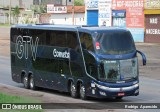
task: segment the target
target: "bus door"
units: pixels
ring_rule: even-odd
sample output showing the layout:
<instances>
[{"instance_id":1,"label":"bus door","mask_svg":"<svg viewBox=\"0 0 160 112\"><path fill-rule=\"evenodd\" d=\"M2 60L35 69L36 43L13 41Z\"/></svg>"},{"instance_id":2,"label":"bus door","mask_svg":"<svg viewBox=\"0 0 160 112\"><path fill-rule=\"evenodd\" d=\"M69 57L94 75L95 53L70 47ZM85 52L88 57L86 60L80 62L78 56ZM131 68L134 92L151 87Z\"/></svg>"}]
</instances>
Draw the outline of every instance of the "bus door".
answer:
<instances>
[{"instance_id":1,"label":"bus door","mask_svg":"<svg viewBox=\"0 0 160 112\"><path fill-rule=\"evenodd\" d=\"M79 44L78 36L77 32L69 32L67 33L68 43L68 47L71 49L69 50L70 56L70 61L69 59L70 65L69 63L70 67L69 65L71 72L71 74L73 78L77 78L81 79L82 78L84 73L85 73L84 71L84 67L82 55L80 47L80 42Z\"/></svg>"},{"instance_id":2,"label":"bus door","mask_svg":"<svg viewBox=\"0 0 160 112\"><path fill-rule=\"evenodd\" d=\"M69 60L67 59L61 59L60 61L59 59L58 65L58 69L59 67L58 72L58 80L57 84L58 82L58 86L59 88L58 89L65 91L67 91L67 79L71 73L70 74L69 64Z\"/></svg>"}]
</instances>

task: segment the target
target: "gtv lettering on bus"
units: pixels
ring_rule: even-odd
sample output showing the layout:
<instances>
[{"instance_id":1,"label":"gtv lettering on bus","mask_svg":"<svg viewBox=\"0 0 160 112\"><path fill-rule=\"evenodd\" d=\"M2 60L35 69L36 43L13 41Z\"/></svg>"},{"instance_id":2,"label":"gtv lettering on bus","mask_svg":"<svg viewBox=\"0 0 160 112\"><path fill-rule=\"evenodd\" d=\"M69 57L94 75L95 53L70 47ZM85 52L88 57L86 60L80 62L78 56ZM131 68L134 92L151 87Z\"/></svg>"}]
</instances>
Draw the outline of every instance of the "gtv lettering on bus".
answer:
<instances>
[{"instance_id":1,"label":"gtv lettering on bus","mask_svg":"<svg viewBox=\"0 0 160 112\"><path fill-rule=\"evenodd\" d=\"M69 60L70 57L70 53L66 51L62 52L61 51L57 51L55 48L53 51L53 56L59 58L68 58Z\"/></svg>"},{"instance_id":2,"label":"gtv lettering on bus","mask_svg":"<svg viewBox=\"0 0 160 112\"><path fill-rule=\"evenodd\" d=\"M38 36L36 39L34 44L32 37L28 36L18 36L16 40L16 53L18 58L21 59L22 59L23 56L25 56L25 59L28 59L28 50L29 46L30 46L33 59L35 62L36 58L37 50L39 40Z\"/></svg>"}]
</instances>

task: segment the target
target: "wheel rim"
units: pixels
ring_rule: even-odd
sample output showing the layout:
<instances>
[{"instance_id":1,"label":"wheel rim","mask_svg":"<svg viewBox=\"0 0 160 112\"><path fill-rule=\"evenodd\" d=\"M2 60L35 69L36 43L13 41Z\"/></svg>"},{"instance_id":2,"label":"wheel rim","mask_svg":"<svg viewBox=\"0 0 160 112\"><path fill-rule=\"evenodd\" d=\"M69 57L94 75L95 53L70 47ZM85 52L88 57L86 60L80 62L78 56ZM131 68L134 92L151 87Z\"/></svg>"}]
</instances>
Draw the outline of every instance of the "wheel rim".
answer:
<instances>
[{"instance_id":1,"label":"wheel rim","mask_svg":"<svg viewBox=\"0 0 160 112\"><path fill-rule=\"evenodd\" d=\"M25 76L24 75L23 84L24 82L24 87L27 87L28 82L28 78Z\"/></svg>"},{"instance_id":2,"label":"wheel rim","mask_svg":"<svg viewBox=\"0 0 160 112\"><path fill-rule=\"evenodd\" d=\"M32 76L30 79L30 87L33 88L34 86L34 82Z\"/></svg>"},{"instance_id":3,"label":"wheel rim","mask_svg":"<svg viewBox=\"0 0 160 112\"><path fill-rule=\"evenodd\" d=\"M81 85L80 90L80 94L81 98L84 98L85 96L85 90L84 86Z\"/></svg>"},{"instance_id":4,"label":"wheel rim","mask_svg":"<svg viewBox=\"0 0 160 112\"><path fill-rule=\"evenodd\" d=\"M75 96L75 90L76 92L75 87L72 81L70 89L71 93L71 96Z\"/></svg>"}]
</instances>

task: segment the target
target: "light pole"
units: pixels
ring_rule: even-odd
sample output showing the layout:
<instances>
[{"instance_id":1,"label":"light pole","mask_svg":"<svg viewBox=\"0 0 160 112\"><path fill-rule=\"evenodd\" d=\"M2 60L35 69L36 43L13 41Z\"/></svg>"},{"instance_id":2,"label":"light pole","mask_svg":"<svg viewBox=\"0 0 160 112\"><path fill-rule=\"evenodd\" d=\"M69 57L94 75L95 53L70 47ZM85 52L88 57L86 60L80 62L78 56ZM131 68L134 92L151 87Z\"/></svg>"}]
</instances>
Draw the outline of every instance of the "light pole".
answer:
<instances>
[{"instance_id":1,"label":"light pole","mask_svg":"<svg viewBox=\"0 0 160 112\"><path fill-rule=\"evenodd\" d=\"M72 25L74 25L74 0L72 0Z\"/></svg>"},{"instance_id":2,"label":"light pole","mask_svg":"<svg viewBox=\"0 0 160 112\"><path fill-rule=\"evenodd\" d=\"M9 26L11 23L11 0L9 0Z\"/></svg>"}]
</instances>

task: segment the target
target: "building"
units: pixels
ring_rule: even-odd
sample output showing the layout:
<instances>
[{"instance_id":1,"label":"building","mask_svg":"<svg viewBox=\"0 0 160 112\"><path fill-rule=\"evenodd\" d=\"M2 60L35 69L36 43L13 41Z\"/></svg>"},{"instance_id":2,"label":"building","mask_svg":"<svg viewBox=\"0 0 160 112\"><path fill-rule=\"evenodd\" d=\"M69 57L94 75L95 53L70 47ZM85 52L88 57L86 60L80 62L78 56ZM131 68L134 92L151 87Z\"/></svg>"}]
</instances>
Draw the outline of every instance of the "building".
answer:
<instances>
[{"instance_id":1,"label":"building","mask_svg":"<svg viewBox=\"0 0 160 112\"><path fill-rule=\"evenodd\" d=\"M59 6L58 5L60 6L71 5L72 5L72 1L74 0L33 0L33 4L36 5L45 4L43 5L52 4Z\"/></svg>"},{"instance_id":2,"label":"building","mask_svg":"<svg viewBox=\"0 0 160 112\"><path fill-rule=\"evenodd\" d=\"M143 11L144 5L144 0L105 0L86 0L86 17L87 25L95 25L111 27L111 26L118 27L123 27L129 29L132 34L135 42L144 42L144 15Z\"/></svg>"},{"instance_id":3,"label":"building","mask_svg":"<svg viewBox=\"0 0 160 112\"><path fill-rule=\"evenodd\" d=\"M144 12L145 16L145 42L154 43L160 42L160 1L158 0L145 0L145 8Z\"/></svg>"},{"instance_id":4,"label":"building","mask_svg":"<svg viewBox=\"0 0 160 112\"><path fill-rule=\"evenodd\" d=\"M58 11L56 13L56 11L52 13L45 14L44 16L47 16L42 18L46 20L43 20L43 22L41 18L41 24L42 23L49 22L53 24L66 24L73 25L71 24L78 25L84 25L86 24L85 17L85 6L75 6L74 9L74 14L73 16L72 10L72 6L67 6L66 8L66 12L62 11L64 12ZM63 6L58 6L57 5L57 9L59 7L59 8Z\"/></svg>"},{"instance_id":5,"label":"building","mask_svg":"<svg viewBox=\"0 0 160 112\"><path fill-rule=\"evenodd\" d=\"M21 8L28 9L30 9L30 6L33 5L33 0L4 0L0 0L0 5L3 7L9 7L10 1L11 1L11 7L16 7L17 6Z\"/></svg>"}]
</instances>

